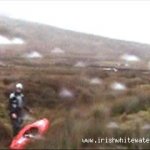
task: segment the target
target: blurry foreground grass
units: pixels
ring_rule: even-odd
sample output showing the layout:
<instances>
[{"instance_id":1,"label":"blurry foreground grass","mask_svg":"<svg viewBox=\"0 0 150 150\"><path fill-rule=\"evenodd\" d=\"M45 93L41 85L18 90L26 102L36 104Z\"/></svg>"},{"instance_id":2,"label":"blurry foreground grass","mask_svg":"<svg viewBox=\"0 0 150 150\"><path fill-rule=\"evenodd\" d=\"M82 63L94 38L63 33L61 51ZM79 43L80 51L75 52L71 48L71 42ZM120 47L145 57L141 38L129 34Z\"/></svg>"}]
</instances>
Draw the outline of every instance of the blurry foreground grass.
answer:
<instances>
[{"instance_id":1,"label":"blurry foreground grass","mask_svg":"<svg viewBox=\"0 0 150 150\"><path fill-rule=\"evenodd\" d=\"M112 137L117 138L132 137L137 138L141 137L150 138L150 83L149 74L147 74L133 70L134 71L121 70L117 72L109 71L104 71L98 68L72 68L63 66L39 67L39 68L32 66L28 67L24 66L8 67L1 68L0 77L1 78L0 83L0 118L1 122L0 127L0 148L6 148L10 142L11 136L10 126L6 108L7 106L7 98L6 98L16 82L22 82L25 86L25 93L28 105L34 109L34 117L38 119L46 117L50 120L51 126L44 139L32 142L28 147L34 149L62 149L93 148L111 148L118 149L122 148L127 149L131 148L140 149L149 149L150 144L109 144L103 143L99 144L93 143L83 143L81 139L88 138L96 139L99 137ZM115 81L122 83L127 86L125 90L114 90L109 86ZM61 97L59 94L62 88L68 89L68 91L72 92L72 97ZM91 84L90 80L95 77L99 78L102 82Z\"/></svg>"}]
</instances>

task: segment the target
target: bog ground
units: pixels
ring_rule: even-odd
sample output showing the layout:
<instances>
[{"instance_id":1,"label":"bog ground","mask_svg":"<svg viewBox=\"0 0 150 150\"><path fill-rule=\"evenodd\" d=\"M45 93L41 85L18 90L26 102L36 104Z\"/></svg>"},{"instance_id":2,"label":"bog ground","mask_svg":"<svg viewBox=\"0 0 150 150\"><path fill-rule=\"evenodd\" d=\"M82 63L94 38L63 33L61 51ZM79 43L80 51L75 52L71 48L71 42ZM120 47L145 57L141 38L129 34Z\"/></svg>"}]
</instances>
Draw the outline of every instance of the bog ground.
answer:
<instances>
[{"instance_id":1,"label":"bog ground","mask_svg":"<svg viewBox=\"0 0 150 150\"><path fill-rule=\"evenodd\" d=\"M25 87L24 91L28 105L34 110L33 118L38 119L46 117L50 120L52 126L47 133L44 139L39 141L34 141L27 147L30 148L48 149L65 148L123 148L127 149L131 148L140 149L145 148L149 149L150 144L127 143L127 144L83 143L82 139L86 138L111 137L118 138L120 137L149 138L150 128L150 81L149 62L150 46L142 44L120 41L89 35L67 31L47 26L36 24L5 18L1 18L0 27L0 32L2 41L0 45L0 123L0 148L7 148L11 138L11 128L9 120L7 108L8 96L16 82L22 82Z\"/></svg>"}]
</instances>

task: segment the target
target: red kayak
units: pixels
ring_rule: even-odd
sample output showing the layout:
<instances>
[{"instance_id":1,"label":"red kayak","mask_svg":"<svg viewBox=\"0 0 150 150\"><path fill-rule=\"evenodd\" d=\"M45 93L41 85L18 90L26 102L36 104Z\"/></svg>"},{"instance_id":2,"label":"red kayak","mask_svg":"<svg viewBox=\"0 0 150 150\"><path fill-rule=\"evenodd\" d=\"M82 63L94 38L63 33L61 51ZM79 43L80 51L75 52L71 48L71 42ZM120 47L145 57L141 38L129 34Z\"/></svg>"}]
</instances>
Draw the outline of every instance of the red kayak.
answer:
<instances>
[{"instance_id":1,"label":"red kayak","mask_svg":"<svg viewBox=\"0 0 150 150\"><path fill-rule=\"evenodd\" d=\"M22 129L21 130L16 137L15 136L10 146L10 149L25 149L25 148L30 142L32 137L41 136L45 134L49 127L49 123L48 119L44 118L44 119L39 120L31 124L27 125Z\"/></svg>"}]
</instances>

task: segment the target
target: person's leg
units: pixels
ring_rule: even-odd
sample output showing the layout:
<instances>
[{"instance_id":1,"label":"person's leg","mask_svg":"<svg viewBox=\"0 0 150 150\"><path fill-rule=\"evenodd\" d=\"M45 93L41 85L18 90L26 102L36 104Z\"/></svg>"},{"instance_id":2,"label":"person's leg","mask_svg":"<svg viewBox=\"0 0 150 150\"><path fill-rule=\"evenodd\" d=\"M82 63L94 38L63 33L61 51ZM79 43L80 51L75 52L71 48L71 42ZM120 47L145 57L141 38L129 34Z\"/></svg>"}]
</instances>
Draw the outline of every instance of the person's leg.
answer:
<instances>
[{"instance_id":1,"label":"person's leg","mask_svg":"<svg viewBox=\"0 0 150 150\"><path fill-rule=\"evenodd\" d=\"M11 123L12 123L12 128L13 128L13 137L16 136L22 127L22 124L23 124L23 118L22 115L19 116L16 119L14 119L10 115ZM20 113L21 114L21 113Z\"/></svg>"},{"instance_id":2,"label":"person's leg","mask_svg":"<svg viewBox=\"0 0 150 150\"><path fill-rule=\"evenodd\" d=\"M12 122L13 130L13 136L16 136L20 130L20 125L19 127L18 119L14 119Z\"/></svg>"}]
</instances>

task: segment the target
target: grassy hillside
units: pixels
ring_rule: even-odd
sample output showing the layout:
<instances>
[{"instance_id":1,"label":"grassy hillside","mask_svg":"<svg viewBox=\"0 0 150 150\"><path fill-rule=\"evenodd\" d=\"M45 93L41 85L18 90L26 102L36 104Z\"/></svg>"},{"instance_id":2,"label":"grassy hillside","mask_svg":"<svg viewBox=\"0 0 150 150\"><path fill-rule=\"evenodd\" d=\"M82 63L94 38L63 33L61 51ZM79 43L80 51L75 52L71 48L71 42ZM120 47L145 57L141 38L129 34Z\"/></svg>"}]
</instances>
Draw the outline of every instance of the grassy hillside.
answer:
<instances>
[{"instance_id":1,"label":"grassy hillside","mask_svg":"<svg viewBox=\"0 0 150 150\"><path fill-rule=\"evenodd\" d=\"M62 148L66 149L81 148L122 149L120 148L128 149L132 148L137 149L149 149L150 144L140 144L134 143L121 144L113 143L109 144L103 143L83 143L81 139L88 138L95 139L109 137L120 138L131 137L136 138L145 137L149 138L150 126L150 73L147 69L147 64L149 61L150 46L142 44L121 41L90 35L63 30L48 26L5 18L0 18L0 34L9 38L19 37L24 39L26 43L22 45L0 45L0 62L0 123L0 148L8 148L11 138L11 128L7 110L8 96L13 89L16 82L22 82L25 87L24 93L25 93L28 105L33 109L35 119L46 117L50 120L51 126L44 139L39 141L33 141L27 148L52 149ZM132 62L129 67L124 67L124 61L118 58L125 53L133 54L143 59L139 62ZM36 51L42 54L43 58L29 58L23 57L25 53ZM50 51L56 47L63 49L66 52L63 54L55 54ZM66 89L72 94L63 97L61 94L62 89ZM78 61L86 63L85 64L75 65Z\"/></svg>"},{"instance_id":2,"label":"grassy hillside","mask_svg":"<svg viewBox=\"0 0 150 150\"><path fill-rule=\"evenodd\" d=\"M25 45L0 45L0 50L1 54L0 57L3 58L7 56L7 59L14 57L20 58L25 52L30 51L36 51L40 52L45 56L51 59L56 57L49 52L55 48L61 48L66 52L65 55L61 56L61 63L67 62L69 59L74 60L83 60L91 65L97 66L106 65L117 66L125 67L125 62L119 58L125 54L131 54L140 57L141 61L138 66L132 63L130 67L138 68L143 67L147 69L147 64L149 61L150 49L150 45L136 43L128 42L117 40L91 35L65 30L53 27L35 23L31 23L23 21L10 19L11 18L0 17L0 34L5 36L11 39L17 37L21 38L25 41Z\"/></svg>"}]
</instances>

